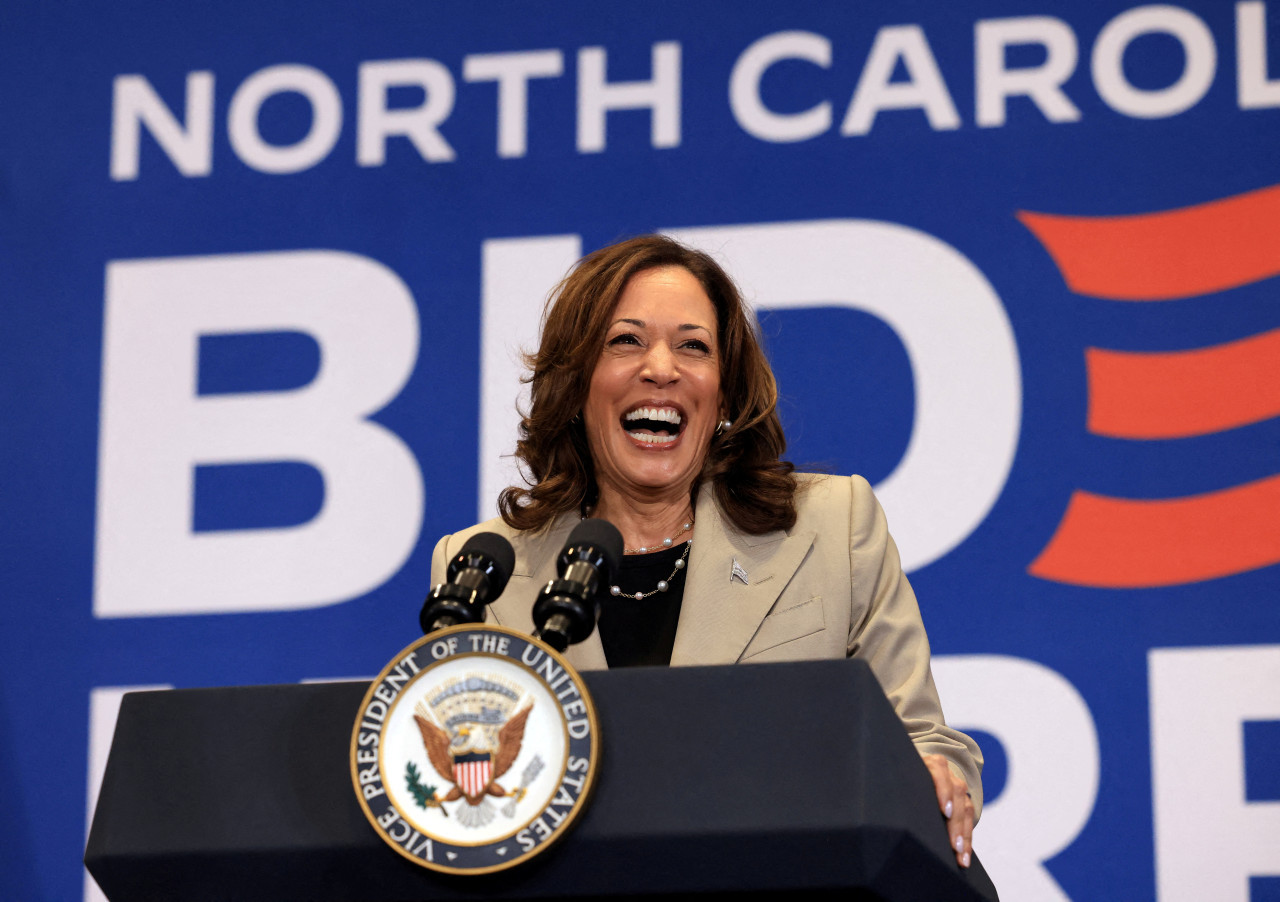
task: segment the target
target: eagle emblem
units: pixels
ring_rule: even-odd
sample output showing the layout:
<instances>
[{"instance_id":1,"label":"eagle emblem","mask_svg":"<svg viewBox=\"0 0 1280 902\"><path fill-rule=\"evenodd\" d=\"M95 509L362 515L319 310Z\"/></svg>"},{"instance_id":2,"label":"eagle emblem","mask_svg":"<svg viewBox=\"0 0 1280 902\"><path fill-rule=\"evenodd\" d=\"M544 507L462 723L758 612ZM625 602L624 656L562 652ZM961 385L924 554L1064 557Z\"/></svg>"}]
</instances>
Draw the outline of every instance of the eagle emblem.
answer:
<instances>
[{"instance_id":1,"label":"eagle emblem","mask_svg":"<svg viewBox=\"0 0 1280 902\"><path fill-rule=\"evenodd\" d=\"M466 875L501 871L542 853L571 828L588 803L597 771L600 729L587 684L554 649L523 633L495 625L461 624L432 632L401 651L369 685L356 719L350 744L351 782L365 818L396 855L436 872Z\"/></svg>"},{"instance_id":2,"label":"eagle emblem","mask_svg":"<svg viewBox=\"0 0 1280 902\"><path fill-rule=\"evenodd\" d=\"M525 795L527 780L513 790L508 790L498 783L519 756L532 701L522 704L524 693L511 683L495 675L472 674L448 680L429 692L414 706L414 719L420 732L428 760L441 779L453 786L441 797L428 799L427 806L438 807L448 816L444 803L463 800L454 812L463 826L480 828L495 819L495 808L487 798L512 796L516 803ZM514 816L514 807L509 803L504 812Z\"/></svg>"}]
</instances>

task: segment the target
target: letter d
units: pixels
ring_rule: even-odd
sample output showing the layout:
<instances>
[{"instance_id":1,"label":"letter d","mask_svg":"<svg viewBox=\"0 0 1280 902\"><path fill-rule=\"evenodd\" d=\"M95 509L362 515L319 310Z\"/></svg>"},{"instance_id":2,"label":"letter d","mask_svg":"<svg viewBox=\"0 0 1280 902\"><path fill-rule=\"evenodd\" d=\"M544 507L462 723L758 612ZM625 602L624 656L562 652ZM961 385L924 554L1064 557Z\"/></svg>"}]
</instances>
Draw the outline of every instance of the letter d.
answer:
<instances>
[{"instance_id":1,"label":"letter d","mask_svg":"<svg viewBox=\"0 0 1280 902\"><path fill-rule=\"evenodd\" d=\"M423 518L423 482L414 455L394 433L365 419L397 395L416 363L419 330L416 307L406 285L385 266L365 257L334 251L291 252L119 261L107 266L96 541L94 612L98 618L299 609L343 601L371 591L395 573L415 546ZM324 504L312 521L284 528L193 533L193 471L197 464L291 461L313 465L324 478ZM197 395L198 348L201 335L270 331L303 331L319 343L322 363L314 381L296 390L208 396Z\"/></svg>"}]
</instances>

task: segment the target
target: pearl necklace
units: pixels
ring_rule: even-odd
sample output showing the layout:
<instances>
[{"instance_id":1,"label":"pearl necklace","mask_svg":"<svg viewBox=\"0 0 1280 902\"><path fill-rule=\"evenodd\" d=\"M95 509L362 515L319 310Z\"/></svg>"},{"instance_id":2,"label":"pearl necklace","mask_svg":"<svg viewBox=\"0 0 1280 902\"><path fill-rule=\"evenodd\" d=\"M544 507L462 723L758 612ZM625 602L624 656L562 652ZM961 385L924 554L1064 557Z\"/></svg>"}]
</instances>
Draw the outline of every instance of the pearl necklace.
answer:
<instances>
[{"instance_id":1,"label":"pearl necklace","mask_svg":"<svg viewBox=\"0 0 1280 902\"><path fill-rule=\"evenodd\" d=\"M665 580L659 580L656 588L648 592L638 592L626 596L637 601L641 601L653 595L668 591L670 583L681 570L685 568L692 544L691 538L685 544L685 548L680 558L676 560L673 571ZM610 586L610 593L614 596L622 595L620 586L616 584ZM670 544L671 539L665 541Z\"/></svg>"},{"instance_id":2,"label":"pearl necklace","mask_svg":"<svg viewBox=\"0 0 1280 902\"><path fill-rule=\"evenodd\" d=\"M693 518L691 517L689 521L685 522L678 531L674 533L671 537L664 538L661 542L661 549L670 548L674 543L674 539L680 536L691 529L693 525ZM624 554L643 554L653 551L661 550L656 546L643 546L633 549L624 549Z\"/></svg>"},{"instance_id":3,"label":"pearl necklace","mask_svg":"<svg viewBox=\"0 0 1280 902\"><path fill-rule=\"evenodd\" d=\"M659 580L656 588L648 592L638 592L625 596L638 601L668 590L677 573L686 567L692 543L691 539L685 543L685 549L681 556L675 563L673 571L665 580ZM624 549L624 554L642 554L672 547L675 539L692 529L695 519L691 516L672 536L663 539L659 546L643 546L633 549ZM622 596L620 585L615 584L610 586L611 596ZM582 515L584 520L590 517L592 508L586 507Z\"/></svg>"}]
</instances>

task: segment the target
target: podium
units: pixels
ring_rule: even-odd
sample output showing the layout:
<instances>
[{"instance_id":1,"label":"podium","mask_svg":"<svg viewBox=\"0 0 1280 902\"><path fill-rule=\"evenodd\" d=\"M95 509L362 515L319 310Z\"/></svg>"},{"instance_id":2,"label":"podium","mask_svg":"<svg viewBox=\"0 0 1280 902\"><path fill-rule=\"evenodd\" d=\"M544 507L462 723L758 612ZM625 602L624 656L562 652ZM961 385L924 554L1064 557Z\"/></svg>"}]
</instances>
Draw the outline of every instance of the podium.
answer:
<instances>
[{"instance_id":1,"label":"podium","mask_svg":"<svg viewBox=\"0 0 1280 902\"><path fill-rule=\"evenodd\" d=\"M350 780L349 739L367 683L336 683L130 693L123 702L84 858L88 868L112 902L230 900L241 902L394 902L398 900L655 898L680 894L766 898L788 890L846 899L994 901L996 893L977 858L967 872L956 866L928 773L866 663L850 660L691 668L641 668L583 673L598 710L602 747L595 794L575 827L559 845L515 868L489 875L457 877L425 870L400 857L377 836L359 808Z\"/></svg>"}]
</instances>

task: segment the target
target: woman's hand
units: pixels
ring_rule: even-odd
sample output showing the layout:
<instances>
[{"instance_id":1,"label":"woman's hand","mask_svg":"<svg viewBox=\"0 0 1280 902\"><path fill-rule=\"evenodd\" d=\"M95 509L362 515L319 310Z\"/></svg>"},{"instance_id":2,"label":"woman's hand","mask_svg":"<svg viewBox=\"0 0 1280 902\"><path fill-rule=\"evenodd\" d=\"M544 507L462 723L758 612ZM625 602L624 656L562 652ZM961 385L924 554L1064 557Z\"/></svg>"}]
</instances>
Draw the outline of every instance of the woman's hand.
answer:
<instances>
[{"instance_id":1,"label":"woman's hand","mask_svg":"<svg viewBox=\"0 0 1280 902\"><path fill-rule=\"evenodd\" d=\"M935 754L921 756L933 779L940 811L947 819L947 826L951 847L960 866L967 868L970 862L974 816L974 806L968 792L965 780L954 773L943 756Z\"/></svg>"}]
</instances>

